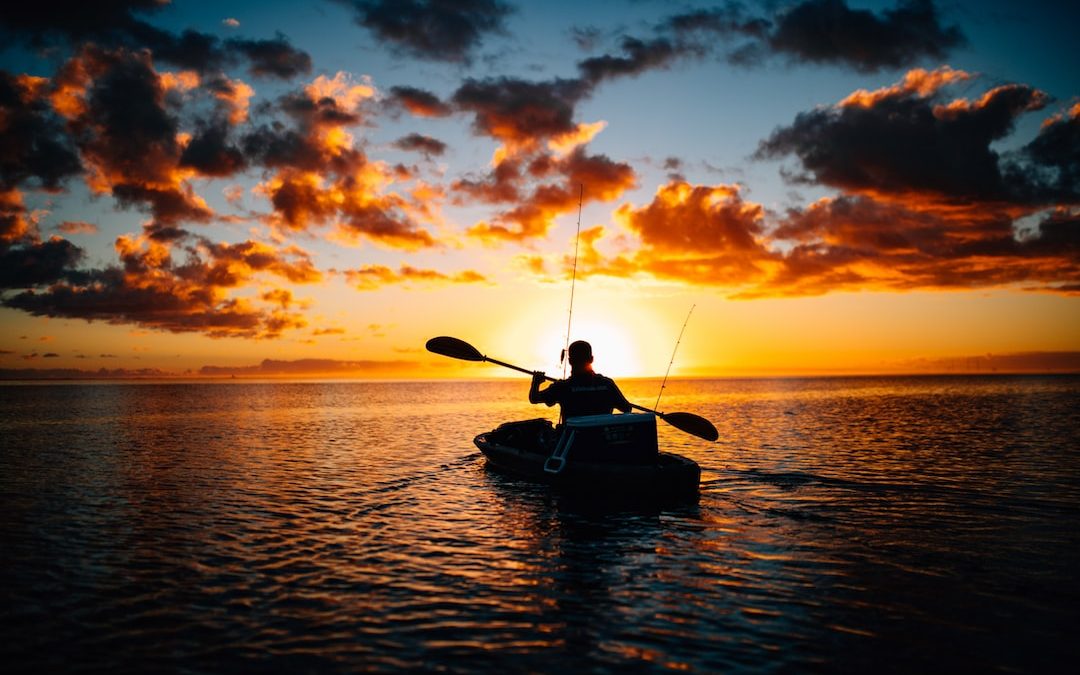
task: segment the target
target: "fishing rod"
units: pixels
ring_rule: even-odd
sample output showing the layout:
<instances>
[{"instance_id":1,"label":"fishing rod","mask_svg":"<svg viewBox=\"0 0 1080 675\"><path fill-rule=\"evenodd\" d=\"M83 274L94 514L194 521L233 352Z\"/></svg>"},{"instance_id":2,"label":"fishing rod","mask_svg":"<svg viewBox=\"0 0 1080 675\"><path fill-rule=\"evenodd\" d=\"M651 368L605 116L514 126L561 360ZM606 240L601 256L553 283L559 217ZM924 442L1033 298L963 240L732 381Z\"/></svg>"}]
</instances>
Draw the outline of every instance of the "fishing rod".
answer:
<instances>
[{"instance_id":1,"label":"fishing rod","mask_svg":"<svg viewBox=\"0 0 1080 675\"><path fill-rule=\"evenodd\" d=\"M676 353L691 315L696 305L695 303L690 309L678 336L677 341L675 346L660 389L654 408L658 408L659 406L660 399L666 386L666 382L668 378Z\"/></svg>"},{"instance_id":2,"label":"fishing rod","mask_svg":"<svg viewBox=\"0 0 1080 675\"><path fill-rule=\"evenodd\" d=\"M570 338L570 332L572 317L574 298L574 294L576 283L576 271L578 259L578 254L580 234L581 216L584 184L582 183L579 190L579 207L575 240L575 248L572 281L569 308L567 326L564 347L560 355L560 362L562 366L564 380L566 376L567 355Z\"/></svg>"}]
</instances>

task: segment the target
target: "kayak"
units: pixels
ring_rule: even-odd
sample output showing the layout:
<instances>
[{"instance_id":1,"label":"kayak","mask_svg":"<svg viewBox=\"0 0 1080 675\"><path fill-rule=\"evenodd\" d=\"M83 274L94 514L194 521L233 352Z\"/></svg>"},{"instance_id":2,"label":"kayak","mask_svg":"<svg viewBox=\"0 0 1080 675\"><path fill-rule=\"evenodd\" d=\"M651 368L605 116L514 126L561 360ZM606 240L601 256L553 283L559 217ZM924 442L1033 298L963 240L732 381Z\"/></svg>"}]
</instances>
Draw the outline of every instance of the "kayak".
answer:
<instances>
[{"instance_id":1,"label":"kayak","mask_svg":"<svg viewBox=\"0 0 1080 675\"><path fill-rule=\"evenodd\" d=\"M684 501L698 498L700 467L693 461L683 456L658 450L655 414L620 414L616 415L597 415L571 418L558 428L545 418L505 423L492 431L480 434L473 440L492 468L502 472L550 484L579 495L600 496L621 495L653 501Z\"/></svg>"}]
</instances>

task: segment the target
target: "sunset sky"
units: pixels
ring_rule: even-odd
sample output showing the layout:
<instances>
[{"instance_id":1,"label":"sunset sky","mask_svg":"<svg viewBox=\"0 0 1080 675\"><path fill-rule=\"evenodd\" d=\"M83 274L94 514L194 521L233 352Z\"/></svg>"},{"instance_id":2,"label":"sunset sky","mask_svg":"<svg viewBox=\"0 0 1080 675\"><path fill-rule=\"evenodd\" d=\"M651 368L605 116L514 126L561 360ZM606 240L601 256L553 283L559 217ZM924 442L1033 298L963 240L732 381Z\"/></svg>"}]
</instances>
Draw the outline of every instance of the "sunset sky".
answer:
<instances>
[{"instance_id":1,"label":"sunset sky","mask_svg":"<svg viewBox=\"0 0 1080 675\"><path fill-rule=\"evenodd\" d=\"M0 21L0 370L57 369L190 375L433 377L504 375L495 367L474 368L423 351L430 336L457 335L497 358L555 374L566 333L579 205L582 198L571 338L594 342L597 371L616 376L662 376L690 308L694 307L671 373L683 376L971 370L1076 370L1080 358L1080 10L1058 2L865 2L834 0L779 2L515 2L498 0L250 2L116 1L5 4Z\"/></svg>"}]
</instances>

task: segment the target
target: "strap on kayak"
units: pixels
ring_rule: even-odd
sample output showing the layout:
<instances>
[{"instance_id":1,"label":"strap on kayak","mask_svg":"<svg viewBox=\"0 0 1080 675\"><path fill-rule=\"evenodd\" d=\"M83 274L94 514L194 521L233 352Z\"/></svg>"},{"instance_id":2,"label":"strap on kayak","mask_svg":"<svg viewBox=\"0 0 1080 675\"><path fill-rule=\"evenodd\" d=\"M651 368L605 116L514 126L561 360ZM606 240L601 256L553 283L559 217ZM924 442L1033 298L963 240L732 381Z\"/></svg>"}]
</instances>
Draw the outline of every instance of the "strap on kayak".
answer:
<instances>
[{"instance_id":1,"label":"strap on kayak","mask_svg":"<svg viewBox=\"0 0 1080 675\"><path fill-rule=\"evenodd\" d=\"M544 472L552 474L558 474L565 468L567 460L567 455L572 444L575 434L575 430L571 428L566 428L559 440L554 451L551 456L546 459L544 466Z\"/></svg>"}]
</instances>

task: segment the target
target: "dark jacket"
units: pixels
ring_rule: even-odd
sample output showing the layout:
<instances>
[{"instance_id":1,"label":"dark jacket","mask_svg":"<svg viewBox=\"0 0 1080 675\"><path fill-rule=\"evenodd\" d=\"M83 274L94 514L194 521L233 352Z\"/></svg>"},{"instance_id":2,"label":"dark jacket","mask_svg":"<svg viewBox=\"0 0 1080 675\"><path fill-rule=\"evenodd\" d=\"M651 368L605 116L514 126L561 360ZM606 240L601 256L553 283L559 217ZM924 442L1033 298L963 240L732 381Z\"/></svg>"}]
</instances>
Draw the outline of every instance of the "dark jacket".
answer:
<instances>
[{"instance_id":1,"label":"dark jacket","mask_svg":"<svg viewBox=\"0 0 1080 675\"><path fill-rule=\"evenodd\" d=\"M535 403L544 403L549 406L560 404L563 418L612 413L613 409L618 409L628 413L632 406L623 395L613 380L590 371L575 372L567 379L553 382L550 386L533 397Z\"/></svg>"}]
</instances>

